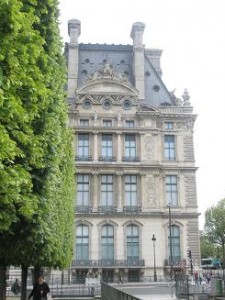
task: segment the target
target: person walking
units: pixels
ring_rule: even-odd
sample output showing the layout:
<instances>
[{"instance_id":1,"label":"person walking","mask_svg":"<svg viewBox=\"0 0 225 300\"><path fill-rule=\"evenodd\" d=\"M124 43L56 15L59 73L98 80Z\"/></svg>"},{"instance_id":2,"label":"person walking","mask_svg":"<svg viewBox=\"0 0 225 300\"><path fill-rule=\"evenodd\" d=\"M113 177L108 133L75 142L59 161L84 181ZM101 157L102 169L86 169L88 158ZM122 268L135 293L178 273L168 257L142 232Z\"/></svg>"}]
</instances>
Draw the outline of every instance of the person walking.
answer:
<instances>
[{"instance_id":1,"label":"person walking","mask_svg":"<svg viewBox=\"0 0 225 300\"><path fill-rule=\"evenodd\" d=\"M33 298L33 300L45 300L47 299L47 295L50 291L50 289L48 285L44 280L44 277L39 275L37 283L35 283L31 292L28 298L29 300L32 296Z\"/></svg>"},{"instance_id":2,"label":"person walking","mask_svg":"<svg viewBox=\"0 0 225 300\"><path fill-rule=\"evenodd\" d=\"M11 288L11 291L16 295L18 295L20 291L20 287L19 284L18 279L16 279Z\"/></svg>"}]
</instances>

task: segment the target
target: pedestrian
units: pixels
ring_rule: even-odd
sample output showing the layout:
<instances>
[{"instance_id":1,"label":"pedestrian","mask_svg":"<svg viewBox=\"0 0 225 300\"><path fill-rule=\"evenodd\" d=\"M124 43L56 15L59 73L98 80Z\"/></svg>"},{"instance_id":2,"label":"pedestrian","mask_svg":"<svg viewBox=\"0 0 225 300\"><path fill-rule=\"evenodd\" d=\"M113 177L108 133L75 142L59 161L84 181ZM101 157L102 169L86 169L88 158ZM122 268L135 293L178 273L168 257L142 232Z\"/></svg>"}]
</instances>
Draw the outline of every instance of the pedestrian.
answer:
<instances>
[{"instance_id":1,"label":"pedestrian","mask_svg":"<svg viewBox=\"0 0 225 300\"><path fill-rule=\"evenodd\" d=\"M195 284L196 285L198 285L198 280L199 278L197 270L194 274Z\"/></svg>"},{"instance_id":2,"label":"pedestrian","mask_svg":"<svg viewBox=\"0 0 225 300\"><path fill-rule=\"evenodd\" d=\"M202 284L203 276L201 272L199 275L199 280L200 286Z\"/></svg>"},{"instance_id":3,"label":"pedestrian","mask_svg":"<svg viewBox=\"0 0 225 300\"><path fill-rule=\"evenodd\" d=\"M123 284L123 280L121 274L119 272L119 283Z\"/></svg>"},{"instance_id":4,"label":"pedestrian","mask_svg":"<svg viewBox=\"0 0 225 300\"><path fill-rule=\"evenodd\" d=\"M18 279L16 279L11 288L11 291L16 295L18 295L20 291L20 287L19 284Z\"/></svg>"},{"instance_id":5,"label":"pedestrian","mask_svg":"<svg viewBox=\"0 0 225 300\"><path fill-rule=\"evenodd\" d=\"M207 271L206 278L208 284L209 284L211 280L211 274L208 272Z\"/></svg>"},{"instance_id":6,"label":"pedestrian","mask_svg":"<svg viewBox=\"0 0 225 300\"><path fill-rule=\"evenodd\" d=\"M45 300L47 299L47 295L50 291L48 284L44 281L44 277L43 276L39 276L37 282L38 283L35 283L31 292L28 298L29 300L32 296L33 298L33 300Z\"/></svg>"}]
</instances>

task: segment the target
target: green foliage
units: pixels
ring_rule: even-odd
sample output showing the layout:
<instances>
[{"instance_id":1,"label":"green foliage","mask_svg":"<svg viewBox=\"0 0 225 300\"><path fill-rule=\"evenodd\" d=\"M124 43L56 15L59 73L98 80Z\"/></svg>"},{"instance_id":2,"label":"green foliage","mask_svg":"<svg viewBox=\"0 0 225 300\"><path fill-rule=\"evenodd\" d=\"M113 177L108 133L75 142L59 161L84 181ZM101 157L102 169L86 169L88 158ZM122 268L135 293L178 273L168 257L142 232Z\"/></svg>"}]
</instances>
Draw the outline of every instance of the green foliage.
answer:
<instances>
[{"instance_id":1,"label":"green foliage","mask_svg":"<svg viewBox=\"0 0 225 300\"><path fill-rule=\"evenodd\" d=\"M212 242L208 236L204 234L203 233L200 239L201 255L202 258L217 257L221 258L222 256L222 255L221 251L220 246L218 246L212 243Z\"/></svg>"},{"instance_id":2,"label":"green foliage","mask_svg":"<svg viewBox=\"0 0 225 300\"><path fill-rule=\"evenodd\" d=\"M63 267L69 265L72 255L74 211L74 174L72 144L72 135L67 126L67 110L64 89L66 69L64 59L61 51L62 45L59 37L57 0L0 0L0 38L1 42L0 55L0 242L1 246L0 253L1 260L6 264L52 266Z\"/></svg>"},{"instance_id":3,"label":"green foliage","mask_svg":"<svg viewBox=\"0 0 225 300\"><path fill-rule=\"evenodd\" d=\"M204 230L206 234L212 243L216 244L223 245L225 244L225 217L224 219L225 213L225 199L219 201L217 205L215 205L208 209L207 210L205 214L205 230Z\"/></svg>"}]
</instances>

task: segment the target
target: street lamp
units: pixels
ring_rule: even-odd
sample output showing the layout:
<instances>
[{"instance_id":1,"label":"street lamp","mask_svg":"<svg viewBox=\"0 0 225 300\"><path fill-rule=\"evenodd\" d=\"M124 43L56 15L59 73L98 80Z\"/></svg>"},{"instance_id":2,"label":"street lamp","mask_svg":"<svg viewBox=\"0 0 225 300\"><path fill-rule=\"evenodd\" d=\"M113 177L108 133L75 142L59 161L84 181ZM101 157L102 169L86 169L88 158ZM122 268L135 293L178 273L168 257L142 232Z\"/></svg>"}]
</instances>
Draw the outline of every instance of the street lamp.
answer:
<instances>
[{"instance_id":1,"label":"street lamp","mask_svg":"<svg viewBox=\"0 0 225 300\"><path fill-rule=\"evenodd\" d=\"M152 238L153 244L153 248L154 262L154 282L157 282L156 265L155 260L155 244L156 238L154 234L153 234Z\"/></svg>"},{"instance_id":2,"label":"street lamp","mask_svg":"<svg viewBox=\"0 0 225 300\"><path fill-rule=\"evenodd\" d=\"M172 230L171 213L171 205L169 202L168 206L169 210L169 233L170 249L170 273L171 289L171 298L173 298L173 289L172 285L173 277L173 261L172 244Z\"/></svg>"}]
</instances>

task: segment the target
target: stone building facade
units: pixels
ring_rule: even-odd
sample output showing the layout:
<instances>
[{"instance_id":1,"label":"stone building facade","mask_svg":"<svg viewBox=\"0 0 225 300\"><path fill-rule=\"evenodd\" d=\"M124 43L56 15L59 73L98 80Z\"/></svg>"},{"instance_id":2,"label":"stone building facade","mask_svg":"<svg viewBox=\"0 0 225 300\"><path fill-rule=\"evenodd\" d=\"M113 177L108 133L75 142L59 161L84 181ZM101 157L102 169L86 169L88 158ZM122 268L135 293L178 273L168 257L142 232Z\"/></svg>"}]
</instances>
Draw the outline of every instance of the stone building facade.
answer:
<instances>
[{"instance_id":1,"label":"stone building facade","mask_svg":"<svg viewBox=\"0 0 225 300\"><path fill-rule=\"evenodd\" d=\"M200 257L198 223L193 135L193 128L196 116L190 103L189 95L186 90L180 100L174 94L168 91L161 78L162 73L160 65L161 49L146 49L143 43L144 24L140 22L134 23L131 31L132 45L82 44L77 43L81 28L80 20L70 20L68 24L69 42L66 46L66 54L68 62L68 102L70 127L74 130L74 140L77 187L75 217L75 235L74 258L71 265L72 275L75 281L91 273L98 274L109 280L117 280L120 274L126 280L143 280L144 277L153 276L154 262L153 242L155 245L155 265L158 276L167 273L171 266L178 271L188 266L187 251L191 250L194 263L198 264ZM151 241L154 233L156 242Z\"/></svg>"}]
</instances>

